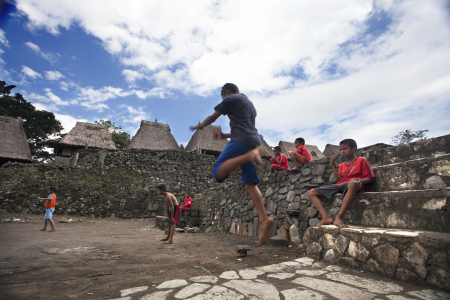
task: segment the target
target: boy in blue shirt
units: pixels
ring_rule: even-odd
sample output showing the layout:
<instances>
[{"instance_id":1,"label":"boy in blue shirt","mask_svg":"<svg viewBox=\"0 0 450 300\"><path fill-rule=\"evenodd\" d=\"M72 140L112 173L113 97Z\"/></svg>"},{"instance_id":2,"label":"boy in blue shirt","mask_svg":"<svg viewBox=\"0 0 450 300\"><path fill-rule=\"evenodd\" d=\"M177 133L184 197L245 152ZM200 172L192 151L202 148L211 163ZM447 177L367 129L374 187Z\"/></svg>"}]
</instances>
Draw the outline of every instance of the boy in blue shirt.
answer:
<instances>
[{"instance_id":1,"label":"boy in blue shirt","mask_svg":"<svg viewBox=\"0 0 450 300\"><path fill-rule=\"evenodd\" d=\"M267 215L265 209L261 193L256 185L260 180L257 175L257 170L260 171L262 167L260 140L255 124L256 111L252 103L244 94L240 94L237 86L231 83L226 83L222 88L221 92L222 102L214 108L215 112L209 116L201 123L191 128L191 130L196 130L201 129L213 123L221 115L228 115L230 122L231 134L223 134L220 129L215 132L213 138L220 139L231 138L230 141L219 156L213 168L213 176L218 183L223 182L231 172L241 167L242 171L242 184L249 194L257 210L259 217L259 239L257 247L263 246L269 241L273 222Z\"/></svg>"}]
</instances>

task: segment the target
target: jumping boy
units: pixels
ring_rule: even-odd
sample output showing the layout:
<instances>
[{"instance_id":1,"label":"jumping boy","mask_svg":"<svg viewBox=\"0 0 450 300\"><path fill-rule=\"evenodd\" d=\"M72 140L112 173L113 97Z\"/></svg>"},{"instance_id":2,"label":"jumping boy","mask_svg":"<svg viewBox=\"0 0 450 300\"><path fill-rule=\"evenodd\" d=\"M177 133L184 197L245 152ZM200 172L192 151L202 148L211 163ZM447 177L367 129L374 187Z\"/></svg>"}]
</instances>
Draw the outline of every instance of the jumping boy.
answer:
<instances>
[{"instance_id":1,"label":"jumping boy","mask_svg":"<svg viewBox=\"0 0 450 300\"><path fill-rule=\"evenodd\" d=\"M231 83L226 83L222 88L221 92L222 102L214 108L215 112L209 116L201 123L191 128L191 130L197 130L213 123L221 115L228 115L230 120L231 134L225 134L218 130L214 133L214 138L219 139L231 138L230 142L226 146L219 156L213 168L213 176L218 183L222 182L235 170L240 167L242 171L242 184L249 194L257 210L259 217L259 239L257 247L261 247L269 241L273 222L267 215L265 209L261 193L256 185L260 180L257 175L257 170L260 171L262 167L260 140L255 124L256 111L252 103L244 94L240 94L238 87Z\"/></svg>"},{"instance_id":2,"label":"jumping boy","mask_svg":"<svg viewBox=\"0 0 450 300\"><path fill-rule=\"evenodd\" d=\"M315 226L327 225L332 223L339 227L349 227L343 223L342 219L358 192L364 192L364 185L370 183L375 176L366 158L362 157L357 157L355 154L357 147L356 141L350 139L342 140L339 145L341 156L348 160L346 162L339 164L339 170L336 170L335 163L338 157L336 155L331 156L330 163L334 175L338 182L333 185L320 187L308 191L309 197L322 216L322 220ZM344 198L339 212L334 221L328 214L322 204L329 204L334 194L343 192Z\"/></svg>"},{"instance_id":3,"label":"jumping boy","mask_svg":"<svg viewBox=\"0 0 450 300\"><path fill-rule=\"evenodd\" d=\"M289 166L287 158L284 154L281 153L281 147L277 146L273 149L274 155L270 159L272 163L271 168L271 173L279 171L289 170Z\"/></svg>"},{"instance_id":4,"label":"jumping boy","mask_svg":"<svg viewBox=\"0 0 450 300\"><path fill-rule=\"evenodd\" d=\"M185 193L184 205L179 207L182 209L180 210L185 211L187 209L191 209L192 207L192 199L191 199L189 194L190 193L186 192Z\"/></svg>"},{"instance_id":5,"label":"jumping boy","mask_svg":"<svg viewBox=\"0 0 450 300\"><path fill-rule=\"evenodd\" d=\"M48 196L49 194L48 198L38 198L39 201L46 200L45 207L45 217L44 215L45 223L44 228L40 230L42 231L46 231L47 225L49 222L52 228L49 232L52 232L56 230L52 219L52 215L55 209L56 199L56 195L54 194L57 188L53 187L49 187L47 190Z\"/></svg>"},{"instance_id":6,"label":"jumping boy","mask_svg":"<svg viewBox=\"0 0 450 300\"><path fill-rule=\"evenodd\" d=\"M293 151L289 151L289 155L290 157L293 161L295 165L296 166L290 170L294 171L298 171L301 167L307 163L311 162L312 158L311 155L305 146L305 140L302 138L297 138L294 142L295 147L297 148L295 152Z\"/></svg>"},{"instance_id":7,"label":"jumping boy","mask_svg":"<svg viewBox=\"0 0 450 300\"><path fill-rule=\"evenodd\" d=\"M167 237L163 239L160 240L165 242L163 243L165 244L172 244L173 242L173 237L175 230L175 225L178 224L178 214L179 206L177 200L173 194L166 192L166 186L164 185L161 185L157 186L157 194L159 195L163 195L166 206L169 221Z\"/></svg>"}]
</instances>

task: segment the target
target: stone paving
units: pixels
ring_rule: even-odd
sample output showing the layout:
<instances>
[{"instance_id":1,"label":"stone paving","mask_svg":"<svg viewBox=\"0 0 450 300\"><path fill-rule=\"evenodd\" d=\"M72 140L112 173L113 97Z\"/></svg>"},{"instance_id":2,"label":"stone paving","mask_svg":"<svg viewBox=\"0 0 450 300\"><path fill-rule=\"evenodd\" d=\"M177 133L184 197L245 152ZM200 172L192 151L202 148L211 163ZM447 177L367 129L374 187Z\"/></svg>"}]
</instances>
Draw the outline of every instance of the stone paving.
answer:
<instances>
[{"instance_id":1,"label":"stone paving","mask_svg":"<svg viewBox=\"0 0 450 300\"><path fill-rule=\"evenodd\" d=\"M248 299L254 300L258 299L267 300L278 299L282 300L313 299L317 300L330 299L374 299L397 300L420 299L450 299L450 294L437 289L397 282L371 274L349 270L336 265L329 265L323 262L314 262L314 259L305 257L291 261L248 269L226 271L219 276L212 275L192 277L187 280L177 279L166 281L156 286L148 286L134 287L120 291L121 297L113 299L131 300L138 299L142 300L187 299L193 300L224 299L241 300Z\"/></svg>"}]
</instances>

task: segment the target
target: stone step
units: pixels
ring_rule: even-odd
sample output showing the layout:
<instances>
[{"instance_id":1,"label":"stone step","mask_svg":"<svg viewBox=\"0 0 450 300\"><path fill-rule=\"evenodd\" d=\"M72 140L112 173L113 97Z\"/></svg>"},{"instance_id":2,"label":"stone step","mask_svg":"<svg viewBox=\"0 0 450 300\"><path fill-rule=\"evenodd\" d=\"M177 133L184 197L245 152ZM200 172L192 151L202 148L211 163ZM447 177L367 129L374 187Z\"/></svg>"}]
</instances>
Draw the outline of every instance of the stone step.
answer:
<instances>
[{"instance_id":1,"label":"stone step","mask_svg":"<svg viewBox=\"0 0 450 300\"><path fill-rule=\"evenodd\" d=\"M376 176L376 177L371 184L367 186L367 191L375 192L392 191L412 190L431 189L440 189L450 186L450 154L444 154L436 157L416 159L403 162L380 166L372 168Z\"/></svg>"},{"instance_id":2,"label":"stone step","mask_svg":"<svg viewBox=\"0 0 450 300\"><path fill-rule=\"evenodd\" d=\"M392 228L417 229L450 233L450 188L439 190L417 190L401 191L379 192L366 192L357 195L352 205L344 216L344 223L346 224ZM343 200L342 193L335 196L330 206L326 207L327 212L334 218L339 211Z\"/></svg>"},{"instance_id":3,"label":"stone step","mask_svg":"<svg viewBox=\"0 0 450 300\"><path fill-rule=\"evenodd\" d=\"M437 232L379 228L373 227L352 226L348 228L341 228L331 225L317 227L311 227L308 233L307 256L316 259L323 259L329 262L342 264L365 271L375 272L387 277L392 277L398 280L423 284L427 283L445 289L450 289L450 234Z\"/></svg>"},{"instance_id":4,"label":"stone step","mask_svg":"<svg viewBox=\"0 0 450 300\"><path fill-rule=\"evenodd\" d=\"M383 147L375 145L364 148L358 149L357 155L366 157L371 165L373 167L408 161L411 160L423 158L433 157L444 154L450 154L450 135L446 135L444 136L435 138L402 145L394 147Z\"/></svg>"}]
</instances>

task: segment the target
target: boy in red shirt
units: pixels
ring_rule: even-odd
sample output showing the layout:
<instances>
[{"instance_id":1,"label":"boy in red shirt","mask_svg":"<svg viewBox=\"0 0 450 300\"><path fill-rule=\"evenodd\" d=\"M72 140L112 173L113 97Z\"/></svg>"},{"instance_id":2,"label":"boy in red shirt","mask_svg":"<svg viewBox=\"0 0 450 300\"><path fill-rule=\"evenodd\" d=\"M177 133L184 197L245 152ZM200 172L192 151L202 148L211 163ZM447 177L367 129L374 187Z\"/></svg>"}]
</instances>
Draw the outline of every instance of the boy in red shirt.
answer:
<instances>
[{"instance_id":1,"label":"boy in red shirt","mask_svg":"<svg viewBox=\"0 0 450 300\"><path fill-rule=\"evenodd\" d=\"M55 187L50 187L47 189L47 193L49 194L48 198L38 198L38 200L43 201L41 200L46 200L45 208L46 212L44 217L45 221L45 223L44 228L40 230L42 231L46 231L47 224L50 223L52 229L48 232L52 232L56 230L52 219L52 215L55 209L56 199L56 195L53 193L57 190L56 189Z\"/></svg>"},{"instance_id":2,"label":"boy in red shirt","mask_svg":"<svg viewBox=\"0 0 450 300\"><path fill-rule=\"evenodd\" d=\"M270 159L272 163L271 168L271 173L275 172L280 171L288 170L289 168L287 157L283 154L281 152L281 147L277 146L273 149L274 155Z\"/></svg>"},{"instance_id":3,"label":"boy in red shirt","mask_svg":"<svg viewBox=\"0 0 450 300\"><path fill-rule=\"evenodd\" d=\"M191 199L189 194L190 193L186 192L185 193L184 205L179 207L182 209L180 210L185 211L187 209L191 209L192 207L192 199Z\"/></svg>"},{"instance_id":4,"label":"boy in red shirt","mask_svg":"<svg viewBox=\"0 0 450 300\"><path fill-rule=\"evenodd\" d=\"M322 220L315 226L327 225L332 223L339 227L349 227L342 222L343 216L353 201L358 192L364 192L364 185L370 183L375 176L366 158L362 157L357 157L355 154L357 147L356 142L351 139L346 139L341 141L339 146L341 155L348 161L339 165L339 170L336 170L335 163L338 157L335 155L331 157L330 162L334 175L338 182L333 185L321 187L309 190L308 194L311 200L322 216ZM334 220L328 215L322 204L329 204L334 194L343 192L344 198L340 211Z\"/></svg>"},{"instance_id":5,"label":"boy in red shirt","mask_svg":"<svg viewBox=\"0 0 450 300\"><path fill-rule=\"evenodd\" d=\"M305 146L305 140L302 138L297 138L294 143L295 147L297 148L295 152L293 151L289 151L289 155L290 157L293 161L295 165L296 166L290 170L294 171L298 171L301 167L307 163L311 162L312 158L311 155Z\"/></svg>"}]
</instances>

